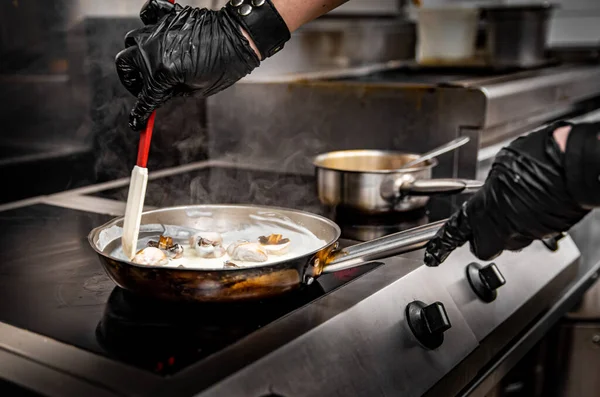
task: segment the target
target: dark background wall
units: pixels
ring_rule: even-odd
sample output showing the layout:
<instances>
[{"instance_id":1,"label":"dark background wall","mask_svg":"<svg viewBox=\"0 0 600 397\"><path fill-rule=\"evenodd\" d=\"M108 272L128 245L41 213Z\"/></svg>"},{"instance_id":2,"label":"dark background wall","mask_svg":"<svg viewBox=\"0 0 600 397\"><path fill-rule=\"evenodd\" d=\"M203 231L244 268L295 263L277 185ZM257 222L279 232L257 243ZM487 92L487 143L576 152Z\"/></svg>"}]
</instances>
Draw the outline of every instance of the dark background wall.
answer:
<instances>
[{"instance_id":1,"label":"dark background wall","mask_svg":"<svg viewBox=\"0 0 600 397\"><path fill-rule=\"evenodd\" d=\"M130 30L142 26L137 16L72 18L77 0L12 0L0 2L0 172L10 189L1 189L0 203L37 195L48 194L92 183L128 176L136 159L138 135L127 127L128 114L136 99L120 85L114 66L115 55L123 48L123 37ZM174 100L159 111L150 155L149 168L154 169L173 166L207 158L203 149L206 145L204 100Z\"/></svg>"}]
</instances>

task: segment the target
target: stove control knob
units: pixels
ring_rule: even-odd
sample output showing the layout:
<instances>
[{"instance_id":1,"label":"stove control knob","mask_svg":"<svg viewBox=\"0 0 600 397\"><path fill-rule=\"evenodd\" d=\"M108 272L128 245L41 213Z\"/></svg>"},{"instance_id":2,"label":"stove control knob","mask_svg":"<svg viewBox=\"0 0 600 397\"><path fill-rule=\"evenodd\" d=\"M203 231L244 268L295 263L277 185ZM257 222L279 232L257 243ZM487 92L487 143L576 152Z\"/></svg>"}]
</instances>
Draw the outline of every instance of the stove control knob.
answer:
<instances>
[{"instance_id":1,"label":"stove control knob","mask_svg":"<svg viewBox=\"0 0 600 397\"><path fill-rule=\"evenodd\" d=\"M426 348L432 350L438 348L443 343L444 337L444 332L451 328L451 324L443 304L439 302L427 305L421 301L412 301L406 308L406 318L410 329L421 345Z\"/></svg>"},{"instance_id":2,"label":"stove control knob","mask_svg":"<svg viewBox=\"0 0 600 397\"><path fill-rule=\"evenodd\" d=\"M488 303L494 301L497 296L497 289L504 285L507 282L494 262L486 266L483 266L476 263L472 263L467 266L467 278L475 294L483 301Z\"/></svg>"}]
</instances>

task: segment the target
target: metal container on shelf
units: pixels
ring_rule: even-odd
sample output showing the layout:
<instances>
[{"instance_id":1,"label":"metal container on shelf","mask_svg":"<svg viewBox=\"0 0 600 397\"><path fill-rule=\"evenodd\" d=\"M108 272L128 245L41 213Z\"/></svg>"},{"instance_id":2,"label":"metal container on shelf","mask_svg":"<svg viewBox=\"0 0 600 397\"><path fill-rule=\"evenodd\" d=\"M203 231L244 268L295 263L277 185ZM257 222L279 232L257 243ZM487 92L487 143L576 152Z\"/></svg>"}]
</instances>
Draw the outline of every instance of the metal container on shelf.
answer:
<instances>
[{"instance_id":1,"label":"metal container on shelf","mask_svg":"<svg viewBox=\"0 0 600 397\"><path fill-rule=\"evenodd\" d=\"M487 28L487 40L486 49L487 63L499 67L534 67L547 63L546 48L549 20L555 5L547 3L487 6L482 8Z\"/></svg>"}]
</instances>

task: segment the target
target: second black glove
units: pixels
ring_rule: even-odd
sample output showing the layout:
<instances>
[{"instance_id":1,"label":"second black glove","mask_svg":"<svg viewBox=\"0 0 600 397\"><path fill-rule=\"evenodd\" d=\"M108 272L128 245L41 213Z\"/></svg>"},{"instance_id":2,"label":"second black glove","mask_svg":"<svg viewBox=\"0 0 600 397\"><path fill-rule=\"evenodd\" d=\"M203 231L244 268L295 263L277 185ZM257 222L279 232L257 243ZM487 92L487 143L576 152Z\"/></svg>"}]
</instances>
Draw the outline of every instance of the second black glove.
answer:
<instances>
[{"instance_id":1,"label":"second black glove","mask_svg":"<svg viewBox=\"0 0 600 397\"><path fill-rule=\"evenodd\" d=\"M589 211L574 195L575 191L568 183L574 176L567 177L566 160L568 156L561 152L553 136L553 131L563 124L556 124L517 139L507 147L501 150L497 156L483 188L471 197L447 222L426 246L425 263L430 266L436 266L443 262L452 251L466 242L470 242L472 252L481 260L489 260L500 254L504 250L518 250L528 246L531 242L557 233L566 231L581 220ZM574 126L569 141L576 141L580 136L594 138L597 127L588 125ZM577 168L573 168L572 175L577 175L580 169L578 164Z\"/></svg>"}]
</instances>

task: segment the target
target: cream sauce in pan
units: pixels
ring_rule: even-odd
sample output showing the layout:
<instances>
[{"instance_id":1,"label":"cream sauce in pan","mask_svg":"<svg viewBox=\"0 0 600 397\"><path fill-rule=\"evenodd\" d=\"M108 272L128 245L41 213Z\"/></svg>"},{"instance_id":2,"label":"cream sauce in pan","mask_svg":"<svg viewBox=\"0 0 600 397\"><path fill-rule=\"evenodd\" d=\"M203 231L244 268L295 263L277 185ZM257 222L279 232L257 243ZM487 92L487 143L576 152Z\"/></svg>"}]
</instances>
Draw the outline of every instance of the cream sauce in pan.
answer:
<instances>
[{"instance_id":1,"label":"cream sauce in pan","mask_svg":"<svg viewBox=\"0 0 600 397\"><path fill-rule=\"evenodd\" d=\"M138 242L138 250L144 249L150 240L158 241L160 235L172 237L175 243L181 244L184 249L183 257L176 259L170 259L168 264L161 267L176 268L183 266L184 268L208 270L215 269L223 269L226 261L230 261L242 268L255 267L281 262L300 257L323 248L328 243L318 238L308 229L290 220L266 218L254 216L249 223L238 225L236 230L224 230L194 229L169 225L155 225L155 229L162 229L161 232L148 233L149 225L143 225ZM260 236L267 236L271 234L280 234L285 238L290 239L290 246L288 252L282 255L269 254L267 262L244 262L237 260L231 260L228 254L218 258L203 258L198 256L194 248L189 245L189 237L197 232L219 232L223 239L223 247L227 248L231 244L239 240L244 240L257 243ZM120 260L127 260L120 245L110 253L110 256Z\"/></svg>"}]
</instances>

